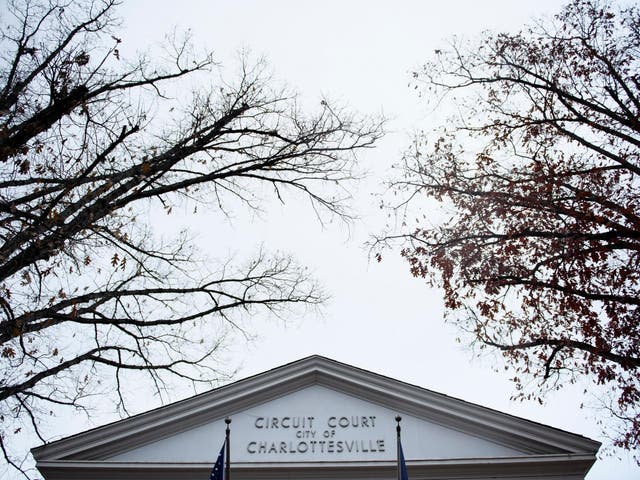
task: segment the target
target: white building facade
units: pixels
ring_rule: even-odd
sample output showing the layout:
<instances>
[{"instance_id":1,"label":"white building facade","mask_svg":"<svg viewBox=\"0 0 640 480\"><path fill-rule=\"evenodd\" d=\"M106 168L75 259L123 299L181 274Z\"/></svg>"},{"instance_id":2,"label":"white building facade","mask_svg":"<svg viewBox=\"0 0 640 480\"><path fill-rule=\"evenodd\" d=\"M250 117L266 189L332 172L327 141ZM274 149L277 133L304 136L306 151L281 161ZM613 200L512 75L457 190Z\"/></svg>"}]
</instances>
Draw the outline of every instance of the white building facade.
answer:
<instances>
[{"instance_id":1,"label":"white building facade","mask_svg":"<svg viewBox=\"0 0 640 480\"><path fill-rule=\"evenodd\" d=\"M147 480L206 480L225 438L225 418L231 418L231 480L332 479L395 479L396 475L396 415L401 416L403 450L411 480L428 479L583 479L595 460L600 443L587 438L489 409L318 356L312 356L179 402L33 449L38 468L46 480Z\"/></svg>"}]
</instances>

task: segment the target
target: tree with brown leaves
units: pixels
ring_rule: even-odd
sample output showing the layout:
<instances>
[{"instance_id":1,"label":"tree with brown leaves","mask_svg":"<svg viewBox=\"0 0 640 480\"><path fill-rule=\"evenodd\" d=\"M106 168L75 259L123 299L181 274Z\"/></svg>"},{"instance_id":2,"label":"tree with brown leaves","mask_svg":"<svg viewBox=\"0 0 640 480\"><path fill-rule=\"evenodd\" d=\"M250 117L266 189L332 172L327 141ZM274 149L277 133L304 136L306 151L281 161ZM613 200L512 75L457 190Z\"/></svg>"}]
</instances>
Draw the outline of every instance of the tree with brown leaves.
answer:
<instances>
[{"instance_id":1,"label":"tree with brown leaves","mask_svg":"<svg viewBox=\"0 0 640 480\"><path fill-rule=\"evenodd\" d=\"M616 445L629 449L640 448L640 12L636 6L620 8L595 0L573 0L555 18L540 22L519 33L486 33L479 42L454 42L448 50L436 51L435 60L413 75L418 89L444 103L452 97L461 115L436 133L418 135L401 168L404 175L393 187L406 200L399 206L407 215L418 200L426 197L437 200L447 211L440 221L429 215L408 230L385 238L398 241L414 275L444 288L445 308L482 348L499 349L516 372L515 379L521 398L540 398L540 387L557 387L586 375L615 395L606 408L621 421L622 429L613 433Z\"/></svg>"}]
</instances>

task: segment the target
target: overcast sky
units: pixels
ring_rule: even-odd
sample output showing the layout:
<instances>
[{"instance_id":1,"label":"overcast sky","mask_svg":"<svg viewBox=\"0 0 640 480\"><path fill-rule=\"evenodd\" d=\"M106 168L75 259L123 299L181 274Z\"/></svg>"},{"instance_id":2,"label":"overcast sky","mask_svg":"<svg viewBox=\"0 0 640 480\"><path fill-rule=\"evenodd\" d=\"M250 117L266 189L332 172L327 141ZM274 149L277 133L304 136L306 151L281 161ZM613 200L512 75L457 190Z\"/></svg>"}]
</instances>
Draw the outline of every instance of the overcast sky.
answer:
<instances>
[{"instance_id":1,"label":"overcast sky","mask_svg":"<svg viewBox=\"0 0 640 480\"><path fill-rule=\"evenodd\" d=\"M481 30L517 30L531 18L553 14L563 3L556 0L460 0L407 2L345 1L184 1L140 0L127 2L121 10L124 19L123 50L143 49L151 42L160 41L171 28L191 29L198 45L216 52L216 57L232 75L239 49L248 49L256 56L266 57L277 79L285 81L300 93L306 105L317 105L324 96L367 114L383 114L388 118L387 135L375 149L361 154L362 165L371 171L370 177L356 187L354 204L362 218L348 229L339 224L319 225L309 206L296 204L276 205L259 218L239 212L230 225L203 212L195 224L200 245L211 257L223 257L231 250L245 256L261 244L271 251L289 252L310 269L332 297L321 316L311 314L302 318L290 318L286 324L254 318L248 327L260 337L252 343L237 342L227 356L240 366L239 379L315 353L459 398L603 441L592 411L579 409L579 404L590 399L580 388L568 389L551 398L546 406L509 402L514 389L506 373L495 373L491 367L503 367L498 358L473 359L471 350L455 342L458 331L444 323L441 293L410 277L408 269L395 252L386 254L381 264L371 261L364 243L385 227L386 215L377 208L383 179L406 146L413 131L432 128L438 117L408 86L410 73L454 35L474 38ZM599 460L587 479L640 478L640 471L626 454L619 458Z\"/></svg>"}]
</instances>

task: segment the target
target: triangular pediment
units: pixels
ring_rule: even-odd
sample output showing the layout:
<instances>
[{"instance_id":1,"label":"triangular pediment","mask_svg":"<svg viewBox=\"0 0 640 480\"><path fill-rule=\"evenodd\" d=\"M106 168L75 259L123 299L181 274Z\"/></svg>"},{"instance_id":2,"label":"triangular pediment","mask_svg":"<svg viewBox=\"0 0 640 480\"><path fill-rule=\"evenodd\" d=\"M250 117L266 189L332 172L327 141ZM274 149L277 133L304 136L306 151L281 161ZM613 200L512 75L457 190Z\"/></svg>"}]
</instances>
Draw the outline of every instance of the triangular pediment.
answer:
<instances>
[{"instance_id":1,"label":"triangular pediment","mask_svg":"<svg viewBox=\"0 0 640 480\"><path fill-rule=\"evenodd\" d=\"M146 478L141 472L169 466L177 468L205 469L214 462L225 436L225 418L231 418L231 448L233 464L248 471L257 466L273 468L302 468L320 465L392 466L396 457L396 415L401 416L403 450L409 465L454 465L461 466L497 464L526 465L544 460L545 464L574 459L578 469L588 469L600 444L586 438L495 411L318 356L313 356L168 406L46 445L33 450L40 469L53 475L57 468L74 469L86 476L93 468L103 472L116 467L128 472L119 478Z\"/></svg>"},{"instance_id":2,"label":"triangular pediment","mask_svg":"<svg viewBox=\"0 0 640 480\"><path fill-rule=\"evenodd\" d=\"M313 385L276 399L232 414L232 453L234 462L351 461L394 460L396 455L396 412L383 406L354 397L320 385ZM524 455L524 452L472 435L412 416L404 415L401 422L405 457L409 459L499 457ZM169 461L212 462L224 438L226 424L219 419L108 458L113 461L146 462Z\"/></svg>"}]
</instances>

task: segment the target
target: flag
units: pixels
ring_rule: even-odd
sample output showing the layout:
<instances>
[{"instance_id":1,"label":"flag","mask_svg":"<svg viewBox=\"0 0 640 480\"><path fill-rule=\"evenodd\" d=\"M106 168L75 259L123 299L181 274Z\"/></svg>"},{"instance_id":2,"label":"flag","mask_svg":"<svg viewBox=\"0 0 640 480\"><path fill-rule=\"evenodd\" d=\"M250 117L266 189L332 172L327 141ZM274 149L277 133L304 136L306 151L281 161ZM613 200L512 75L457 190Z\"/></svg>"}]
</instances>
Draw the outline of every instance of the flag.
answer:
<instances>
[{"instance_id":1,"label":"flag","mask_svg":"<svg viewBox=\"0 0 640 480\"><path fill-rule=\"evenodd\" d=\"M225 469L225 453L226 441L225 441L220 451L214 466L210 475L209 480L226 480L224 475Z\"/></svg>"},{"instance_id":2,"label":"flag","mask_svg":"<svg viewBox=\"0 0 640 480\"><path fill-rule=\"evenodd\" d=\"M398 440L398 445L399 453L398 451L399 463L398 467L399 469L399 480L408 480L408 474L406 465L404 457L401 443Z\"/></svg>"},{"instance_id":3,"label":"flag","mask_svg":"<svg viewBox=\"0 0 640 480\"><path fill-rule=\"evenodd\" d=\"M404 456L401 443L401 425L400 427L401 415L396 415L395 419L397 423L396 429L397 435L397 480L408 480L408 474Z\"/></svg>"}]
</instances>

